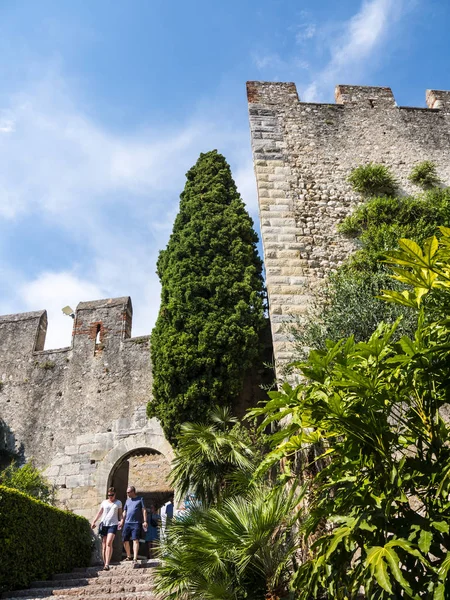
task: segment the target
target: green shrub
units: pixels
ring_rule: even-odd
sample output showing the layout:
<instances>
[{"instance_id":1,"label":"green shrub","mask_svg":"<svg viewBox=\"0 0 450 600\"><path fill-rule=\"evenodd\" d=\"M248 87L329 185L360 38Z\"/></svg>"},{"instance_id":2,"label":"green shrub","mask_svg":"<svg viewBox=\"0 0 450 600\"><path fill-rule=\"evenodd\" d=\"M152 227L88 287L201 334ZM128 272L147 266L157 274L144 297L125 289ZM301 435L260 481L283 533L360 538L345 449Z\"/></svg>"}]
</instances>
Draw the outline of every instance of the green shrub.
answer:
<instances>
[{"instance_id":1,"label":"green shrub","mask_svg":"<svg viewBox=\"0 0 450 600\"><path fill-rule=\"evenodd\" d=\"M15 490L0 486L0 531L1 549L0 572L0 591L27 587L34 580L42 580L47 578L53 573L70 571L76 567L84 567L89 565L92 548L92 535L88 521L82 517L55 508Z\"/></svg>"},{"instance_id":2,"label":"green shrub","mask_svg":"<svg viewBox=\"0 0 450 600\"><path fill-rule=\"evenodd\" d=\"M0 484L6 487L17 490L44 502L48 504L54 504L55 488L45 478L39 470L30 462L19 467L14 461L0 473Z\"/></svg>"},{"instance_id":3,"label":"green shrub","mask_svg":"<svg viewBox=\"0 0 450 600\"><path fill-rule=\"evenodd\" d=\"M353 169L348 179L355 191L360 193L365 196L372 197L378 195L394 195L397 189L397 181L389 168L384 165L372 163L366 165L362 165Z\"/></svg>"},{"instance_id":4,"label":"green shrub","mask_svg":"<svg viewBox=\"0 0 450 600\"><path fill-rule=\"evenodd\" d=\"M399 240L398 249L387 254L386 260L393 268L393 277L404 286L401 291L385 291L381 297L388 302L408 307L417 314L417 329L411 337L405 336L397 343L393 336L397 325L380 324L369 339L356 344L353 338L329 341L325 350L311 352L308 361L295 364L303 376L299 387L291 388L286 382L278 392L271 392L267 405L251 410L250 418L265 418L259 425L261 432L278 421L280 429L272 435L272 449L258 470L263 473L279 464L282 470L295 453L320 443L320 452L310 462L319 464L318 472L309 480L308 516L299 527L305 543L313 539L311 551L295 574L291 584L298 600L358 598L364 586L364 597L373 600L425 599L449 600L450 553L450 427L445 417L449 399L450 363L448 356L450 341L450 228L440 227L441 241L432 236L421 247L411 240ZM427 310L431 306L438 307L433 315Z\"/></svg>"},{"instance_id":5,"label":"green shrub","mask_svg":"<svg viewBox=\"0 0 450 600\"><path fill-rule=\"evenodd\" d=\"M342 233L351 237L358 237L362 248L354 253L347 263L347 267L361 271L368 270L379 270L380 266L378 262L383 256L385 252L397 247L397 240L404 237L413 239L420 244L428 237L435 235L439 223L450 225L450 189L434 189L423 193L416 197L379 197L371 199L357 209L339 225L338 229Z\"/></svg>"},{"instance_id":6,"label":"green shrub","mask_svg":"<svg viewBox=\"0 0 450 600\"><path fill-rule=\"evenodd\" d=\"M304 356L306 348L324 348L326 339L337 339L354 335L357 341L368 338L381 320L390 323L403 316L394 336L411 335L416 326L416 315L406 306L386 305L375 298L382 289L396 290L399 286L387 273L382 260L387 252L397 247L397 240L401 238L412 239L420 244L436 233L438 224L450 225L450 189L434 188L415 197L376 197L368 200L341 223L339 231L351 237L358 238L359 247L335 273L330 276L327 284L318 290L306 316L287 327L295 342L300 356Z\"/></svg>"},{"instance_id":7,"label":"green shrub","mask_svg":"<svg viewBox=\"0 0 450 600\"><path fill-rule=\"evenodd\" d=\"M155 574L155 586L158 596L168 600L196 599L201 600L278 600L292 598L289 594L289 580L296 565L296 555L298 551L298 540L296 536L296 527L302 516L299 506L304 499L296 486L287 487L258 484L247 494L230 498L218 505L206 506L200 503L191 507L186 516L173 522L161 547L162 561Z\"/></svg>"},{"instance_id":8,"label":"green shrub","mask_svg":"<svg viewBox=\"0 0 450 600\"><path fill-rule=\"evenodd\" d=\"M40 363L39 362L39 367L45 370L49 370L53 369L56 365L57 364L53 361L49 361L51 360Z\"/></svg>"},{"instance_id":9,"label":"green shrub","mask_svg":"<svg viewBox=\"0 0 450 600\"><path fill-rule=\"evenodd\" d=\"M306 317L288 326L294 341L297 354L306 357L310 349L326 348L326 340L353 336L357 342L367 339L382 321L393 324L399 317L403 317L395 333L395 340L404 335L412 335L417 325L417 315L407 307L381 302L376 296L380 295L383 289L397 290L401 287L383 270L375 272L355 272L342 269L335 273L331 274L326 284L317 291Z\"/></svg>"},{"instance_id":10,"label":"green shrub","mask_svg":"<svg viewBox=\"0 0 450 600\"><path fill-rule=\"evenodd\" d=\"M435 186L440 182L439 178L437 174L436 166L433 162L429 161L424 161L415 165L408 178L411 182L425 189Z\"/></svg>"}]
</instances>

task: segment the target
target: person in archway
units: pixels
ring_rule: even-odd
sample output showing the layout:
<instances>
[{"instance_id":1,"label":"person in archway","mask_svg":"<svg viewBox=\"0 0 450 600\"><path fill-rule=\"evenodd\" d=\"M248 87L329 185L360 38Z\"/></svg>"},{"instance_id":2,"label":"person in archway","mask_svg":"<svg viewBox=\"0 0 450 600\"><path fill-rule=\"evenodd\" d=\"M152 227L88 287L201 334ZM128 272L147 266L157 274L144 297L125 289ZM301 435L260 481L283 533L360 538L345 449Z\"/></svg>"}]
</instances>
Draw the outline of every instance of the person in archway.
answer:
<instances>
[{"instance_id":1,"label":"person in archway","mask_svg":"<svg viewBox=\"0 0 450 600\"><path fill-rule=\"evenodd\" d=\"M165 539L166 530L167 526L169 526L174 516L174 497L172 494L169 499L161 508L161 539Z\"/></svg>"},{"instance_id":2,"label":"person in archway","mask_svg":"<svg viewBox=\"0 0 450 600\"><path fill-rule=\"evenodd\" d=\"M136 563L138 559L139 545L139 540L141 536L141 528L147 533L147 514L143 498L136 495L136 490L134 486L127 487L127 500L123 512L122 520L120 526L124 526L122 535L125 549L127 555L126 560ZM133 543L133 557L131 554L130 539Z\"/></svg>"},{"instance_id":3,"label":"person in archway","mask_svg":"<svg viewBox=\"0 0 450 600\"><path fill-rule=\"evenodd\" d=\"M116 499L116 493L114 488L110 487L107 494L108 498L102 502L99 510L91 525L94 530L97 521L102 515L101 527L99 527L99 533L102 539L102 556L104 564L104 570L109 570L113 549L113 542L122 517L122 505L121 501Z\"/></svg>"},{"instance_id":4,"label":"person in archway","mask_svg":"<svg viewBox=\"0 0 450 600\"><path fill-rule=\"evenodd\" d=\"M145 540L148 560L154 558L153 554L153 550L155 546L159 540L159 527L161 518L156 508L156 504L151 504L150 508L150 512L148 514L148 528L145 536Z\"/></svg>"}]
</instances>

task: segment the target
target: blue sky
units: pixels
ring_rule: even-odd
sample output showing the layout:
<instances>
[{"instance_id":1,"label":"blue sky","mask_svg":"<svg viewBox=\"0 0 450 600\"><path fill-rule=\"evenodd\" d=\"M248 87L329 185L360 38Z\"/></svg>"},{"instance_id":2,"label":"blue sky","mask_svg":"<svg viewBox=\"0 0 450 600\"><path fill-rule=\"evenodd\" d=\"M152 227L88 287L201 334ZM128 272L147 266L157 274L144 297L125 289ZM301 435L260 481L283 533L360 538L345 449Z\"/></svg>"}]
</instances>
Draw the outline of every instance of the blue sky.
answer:
<instances>
[{"instance_id":1,"label":"blue sky","mask_svg":"<svg viewBox=\"0 0 450 600\"><path fill-rule=\"evenodd\" d=\"M295 81L303 101L333 101L334 87L338 83L392 86L398 105L425 106L425 88L450 89L449 54L450 3L443 0L304 0L273 0L212 2L204 0L129 0L125 2L106 0L0 0L0 275L1 279L0 314L47 308L49 315L48 348L70 345L71 322L59 309L95 298L131 295L134 308L133 335L149 334L158 311L160 290L154 268L159 250L166 245L184 185L184 175L201 152L216 148L227 157L242 195L257 225L256 189L250 152L245 80Z\"/></svg>"}]
</instances>

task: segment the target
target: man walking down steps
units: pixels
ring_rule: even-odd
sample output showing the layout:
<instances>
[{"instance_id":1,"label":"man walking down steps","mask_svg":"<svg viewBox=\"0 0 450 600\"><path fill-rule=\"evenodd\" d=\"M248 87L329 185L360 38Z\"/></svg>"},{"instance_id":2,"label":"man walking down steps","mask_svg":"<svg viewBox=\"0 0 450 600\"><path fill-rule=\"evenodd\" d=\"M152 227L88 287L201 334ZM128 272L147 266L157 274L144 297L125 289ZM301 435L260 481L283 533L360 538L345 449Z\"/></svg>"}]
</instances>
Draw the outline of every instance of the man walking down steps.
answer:
<instances>
[{"instance_id":1,"label":"man walking down steps","mask_svg":"<svg viewBox=\"0 0 450 600\"><path fill-rule=\"evenodd\" d=\"M127 557L127 560L137 564L139 548L139 540L142 535L142 530L147 533L147 512L145 507L143 498L136 495L136 490L134 486L127 487L127 499L124 507L122 519L120 523L122 530L122 536ZM131 550L130 541L132 541L133 547L133 556L131 556Z\"/></svg>"}]
</instances>

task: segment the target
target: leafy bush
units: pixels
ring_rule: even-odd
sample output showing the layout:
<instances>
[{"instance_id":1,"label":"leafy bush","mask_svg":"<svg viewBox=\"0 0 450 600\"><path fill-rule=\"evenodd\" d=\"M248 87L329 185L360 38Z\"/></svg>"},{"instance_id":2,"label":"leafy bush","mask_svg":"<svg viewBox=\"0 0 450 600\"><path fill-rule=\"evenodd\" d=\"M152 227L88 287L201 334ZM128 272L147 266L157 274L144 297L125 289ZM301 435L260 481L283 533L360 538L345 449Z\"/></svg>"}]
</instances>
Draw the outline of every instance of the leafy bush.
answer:
<instances>
[{"instance_id":1,"label":"leafy bush","mask_svg":"<svg viewBox=\"0 0 450 600\"><path fill-rule=\"evenodd\" d=\"M293 338L298 356L306 357L310 349L325 348L327 339L338 339L353 335L356 341L367 339L382 321L393 324L399 317L403 317L395 333L396 339L404 335L412 335L417 325L417 315L410 308L394 304L388 305L377 298L383 289L400 289L400 285L393 281L384 270L376 272L354 272L343 269L331 274L327 282L317 291L306 317L287 327Z\"/></svg>"},{"instance_id":2,"label":"leafy bush","mask_svg":"<svg viewBox=\"0 0 450 600\"><path fill-rule=\"evenodd\" d=\"M405 334L411 336L416 326L416 314L407 307L399 305L388 306L376 299L382 288L397 290L399 285L388 276L382 260L386 253L396 247L398 239L404 237L412 239L421 244L436 233L438 224L450 225L450 190L434 188L416 197L382 197L370 199L342 222L339 228L341 232L352 237L358 237L359 247L328 280L324 287L319 289L306 316L287 327L294 338L300 355L304 355L304 348L325 348L325 340L355 335L356 342L368 338L381 320L392 324L401 315L402 320L394 335L395 339Z\"/></svg>"},{"instance_id":3,"label":"leafy bush","mask_svg":"<svg viewBox=\"0 0 450 600\"><path fill-rule=\"evenodd\" d=\"M47 578L53 573L70 571L74 568L88 566L90 561L92 546L92 535L88 521L82 517L55 508L15 490L0 485L0 538L2 547L0 565L0 590L9 590L27 587L33 580L42 580Z\"/></svg>"},{"instance_id":4,"label":"leafy bush","mask_svg":"<svg viewBox=\"0 0 450 600\"><path fill-rule=\"evenodd\" d=\"M439 178L437 174L436 166L433 162L429 161L424 161L414 166L408 178L411 182L425 189L435 186L440 182Z\"/></svg>"},{"instance_id":5,"label":"leafy bush","mask_svg":"<svg viewBox=\"0 0 450 600\"><path fill-rule=\"evenodd\" d=\"M247 487L252 477L259 456L256 448L252 447L249 433L231 414L227 407L214 407L209 414L206 423L186 423L182 425L174 460L172 461L171 482L179 497L192 493L198 501L205 505L218 501L238 488Z\"/></svg>"},{"instance_id":6,"label":"leafy bush","mask_svg":"<svg viewBox=\"0 0 450 600\"><path fill-rule=\"evenodd\" d=\"M173 522L161 547L161 552L164 558L162 564L156 571L156 589L166 600L187 600L194 598L201 600L234 600L238 599L257 600L275 600L288 597L289 580L296 563L297 542L294 528L302 513L298 509L303 496L294 486L289 491L281 486L274 488L259 486L248 495L232 497L217 506L195 506L181 519Z\"/></svg>"},{"instance_id":7,"label":"leafy bush","mask_svg":"<svg viewBox=\"0 0 450 600\"><path fill-rule=\"evenodd\" d=\"M390 196L394 195L397 189L398 185L396 180L389 168L381 164L369 163L366 165L362 165L353 169L348 179L354 190L365 196L370 197L380 195L385 195Z\"/></svg>"},{"instance_id":8,"label":"leafy bush","mask_svg":"<svg viewBox=\"0 0 450 600\"><path fill-rule=\"evenodd\" d=\"M351 216L344 220L340 227L341 233L353 227L353 236L358 236L361 248L354 253L347 262L344 268L362 271L375 271L380 269L380 261L386 252L395 248L398 239L405 238L412 239L421 245L428 237L435 235L439 224L450 225L450 189L432 189L416 197L380 198L374 198L358 208Z\"/></svg>"},{"instance_id":9,"label":"leafy bush","mask_svg":"<svg viewBox=\"0 0 450 600\"><path fill-rule=\"evenodd\" d=\"M148 416L159 418L167 438L175 445L182 422L201 420L213 405L231 406L241 392L246 372L260 361L260 335L266 324L264 313L265 297L262 275L262 264L257 252L257 238L252 221L237 190L225 158L216 151L201 154L196 164L187 174L185 190L181 195L180 208L166 249L160 253L157 267L162 286L160 312L151 336L151 354L153 365L153 399L148 405Z\"/></svg>"},{"instance_id":10,"label":"leafy bush","mask_svg":"<svg viewBox=\"0 0 450 600\"><path fill-rule=\"evenodd\" d=\"M297 549L294 526L302 516L299 506L303 491L293 487L288 490L254 477L256 469L264 457L266 436L259 434L253 427L245 428L225 407L214 407L204 423L186 423L182 425L171 473L171 479L179 498L193 493L196 501L180 519L176 519L167 530L160 549L164 560L156 573L157 589L165 599L187 600L194 597L199 600L272 599L286 598L291 569L295 568Z\"/></svg>"},{"instance_id":11,"label":"leafy bush","mask_svg":"<svg viewBox=\"0 0 450 600\"><path fill-rule=\"evenodd\" d=\"M282 391L270 393L271 400L263 407L252 411L252 417L265 417L261 430L276 420L282 429L273 437L273 449L260 468L267 469L280 461L284 464L298 452L319 443L324 451L316 460L326 460L326 466L310 481L309 515L300 531L305 539L314 538L311 555L296 573L293 582L300 600L327 597L340 599L357 597L362 585L367 598L393 600L400 598L444 600L449 595L450 552L450 426L442 417L450 400L450 322L447 315L450 302L450 228L441 227L441 242L435 237L428 239L421 248L412 240L400 239L399 250L388 253L388 262L393 265L394 279L408 288L401 291L392 290L382 293L386 301L408 307L418 313L418 324L413 336L394 341L395 325L380 324L368 341L357 343L351 338L327 343L327 349L312 352L307 362L296 364L306 379L294 389L285 383ZM324 530L324 520L331 525ZM437 311L430 315L429 306Z\"/></svg>"},{"instance_id":12,"label":"leafy bush","mask_svg":"<svg viewBox=\"0 0 450 600\"><path fill-rule=\"evenodd\" d=\"M50 482L48 482L39 470L31 463L27 463L19 467L14 461L0 473L0 484L19 491L48 504L54 504L55 500L55 489Z\"/></svg>"}]
</instances>

